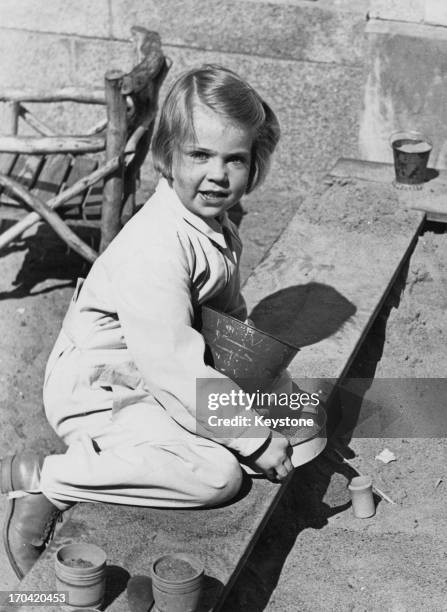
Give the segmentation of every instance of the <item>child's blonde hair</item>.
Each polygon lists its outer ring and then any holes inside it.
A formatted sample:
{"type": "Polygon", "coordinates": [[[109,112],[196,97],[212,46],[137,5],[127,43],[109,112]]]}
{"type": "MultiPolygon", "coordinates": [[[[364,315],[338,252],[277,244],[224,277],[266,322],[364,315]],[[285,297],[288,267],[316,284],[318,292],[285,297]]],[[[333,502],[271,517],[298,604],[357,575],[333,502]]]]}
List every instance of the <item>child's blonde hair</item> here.
{"type": "Polygon", "coordinates": [[[280,129],[278,120],[272,109],[246,81],[230,70],[218,65],[206,64],[182,74],[173,84],[163,104],[156,132],[152,141],[152,152],[155,168],[166,178],[172,178],[172,164],[174,149],[194,134],[192,115],[194,102],[202,103],[215,112],[236,123],[253,130],[254,134],[250,172],[246,192],[248,193],[261,183],[267,174],[270,158],[280,138],[280,129]]]}

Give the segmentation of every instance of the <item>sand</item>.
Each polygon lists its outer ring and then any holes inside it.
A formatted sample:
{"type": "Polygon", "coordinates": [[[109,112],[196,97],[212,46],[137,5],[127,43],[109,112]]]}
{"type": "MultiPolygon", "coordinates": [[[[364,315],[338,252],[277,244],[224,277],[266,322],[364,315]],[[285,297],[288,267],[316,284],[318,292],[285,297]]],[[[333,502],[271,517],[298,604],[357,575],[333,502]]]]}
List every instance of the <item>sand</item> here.
{"type": "Polygon", "coordinates": [[[420,140],[414,140],[401,139],[393,142],[393,148],[404,153],[425,153],[431,151],[432,147],[428,142],[420,140]]]}

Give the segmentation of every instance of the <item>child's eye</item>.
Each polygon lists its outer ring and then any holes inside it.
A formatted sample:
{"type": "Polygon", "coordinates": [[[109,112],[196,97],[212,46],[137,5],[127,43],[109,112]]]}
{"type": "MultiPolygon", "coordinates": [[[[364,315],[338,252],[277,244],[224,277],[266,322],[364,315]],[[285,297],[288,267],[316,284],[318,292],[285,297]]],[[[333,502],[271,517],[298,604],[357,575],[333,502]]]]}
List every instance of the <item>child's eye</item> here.
{"type": "Polygon", "coordinates": [[[200,151],[193,151],[189,153],[189,155],[190,157],[195,160],[200,161],[208,159],[208,155],[206,152],[200,151]]]}
{"type": "Polygon", "coordinates": [[[245,165],[247,162],[246,158],[241,156],[234,156],[229,159],[229,162],[234,164],[237,165],[245,165]]]}

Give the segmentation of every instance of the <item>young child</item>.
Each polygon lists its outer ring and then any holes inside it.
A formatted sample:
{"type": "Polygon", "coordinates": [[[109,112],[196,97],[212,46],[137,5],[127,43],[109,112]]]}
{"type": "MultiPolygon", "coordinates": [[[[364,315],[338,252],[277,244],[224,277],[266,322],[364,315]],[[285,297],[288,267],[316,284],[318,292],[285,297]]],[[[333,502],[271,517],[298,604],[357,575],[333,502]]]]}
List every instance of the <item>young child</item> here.
{"type": "MultiPolygon", "coordinates": [[[[204,363],[204,338],[193,328],[194,314],[205,303],[244,321],[247,312],[239,287],[239,263],[241,245],[236,228],[227,217],[227,211],[264,179],[270,157],[279,139],[279,127],[275,114],[252,87],[234,73],[219,66],[207,65],[183,74],[172,87],[164,103],[152,147],[155,166],[162,176],[154,195],[128,223],[93,266],[86,279],[78,285],[47,366],[44,385],[44,403],[48,421],[69,448],[65,454],[42,457],[26,454],[5,458],[1,464],[1,490],[11,496],[3,537],[10,562],[20,578],[28,571],[46,545],[59,513],[79,501],[102,502],[174,508],[214,506],[232,498],[239,490],[242,474],[238,457],[249,457],[254,465],[272,479],[283,480],[292,469],[288,440],[265,427],[241,433],[227,429],[224,437],[218,439],[196,411],[196,394],[213,392],[213,382],[226,378],[204,363]]],[[[244,407],[234,409],[233,414],[248,415],[244,407]]]]}

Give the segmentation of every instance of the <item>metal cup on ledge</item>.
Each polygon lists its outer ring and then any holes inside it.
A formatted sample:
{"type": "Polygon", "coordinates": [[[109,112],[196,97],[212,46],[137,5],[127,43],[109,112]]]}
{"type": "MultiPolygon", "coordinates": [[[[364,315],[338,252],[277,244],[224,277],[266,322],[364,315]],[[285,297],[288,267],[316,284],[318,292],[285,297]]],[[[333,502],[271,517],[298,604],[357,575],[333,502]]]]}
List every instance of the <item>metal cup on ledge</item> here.
{"type": "Polygon", "coordinates": [[[429,156],[432,149],[432,144],[425,135],[419,132],[408,130],[393,133],[390,138],[390,142],[393,150],[395,174],[395,186],[420,189],[426,180],[426,173],[429,156]]]}

